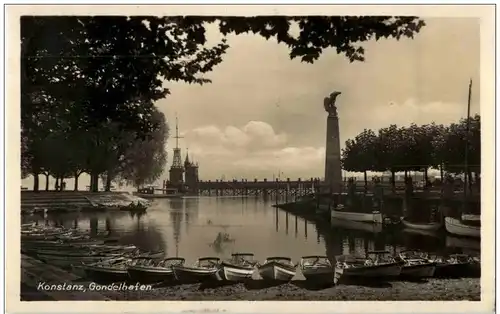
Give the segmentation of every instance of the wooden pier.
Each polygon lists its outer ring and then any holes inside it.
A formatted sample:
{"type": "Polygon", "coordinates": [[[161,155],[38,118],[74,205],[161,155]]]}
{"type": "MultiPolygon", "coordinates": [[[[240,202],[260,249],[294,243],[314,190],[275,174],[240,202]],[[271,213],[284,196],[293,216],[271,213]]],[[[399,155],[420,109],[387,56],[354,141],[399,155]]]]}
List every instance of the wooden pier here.
{"type": "Polygon", "coordinates": [[[223,181],[225,180],[205,181],[198,181],[198,194],[206,196],[277,196],[287,194],[293,196],[300,196],[314,192],[320,184],[320,180],[311,178],[307,180],[298,179],[294,181],[288,179],[281,181],[277,179],[273,181],[269,181],[266,179],[259,181],[255,179],[251,181],[245,179],[241,180],[223,181]]]}

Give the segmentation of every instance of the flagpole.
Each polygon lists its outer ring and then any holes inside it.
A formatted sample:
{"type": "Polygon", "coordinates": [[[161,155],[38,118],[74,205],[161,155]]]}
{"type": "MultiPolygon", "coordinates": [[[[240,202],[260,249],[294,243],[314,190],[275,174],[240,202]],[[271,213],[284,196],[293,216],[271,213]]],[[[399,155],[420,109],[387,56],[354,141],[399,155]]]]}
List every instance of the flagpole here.
{"type": "Polygon", "coordinates": [[[468,96],[466,124],[466,134],[465,151],[464,184],[464,197],[466,200],[467,196],[467,191],[470,179],[468,175],[469,173],[468,159],[469,143],[470,120],[471,95],[472,81],[472,80],[473,79],[470,79],[468,96]]]}

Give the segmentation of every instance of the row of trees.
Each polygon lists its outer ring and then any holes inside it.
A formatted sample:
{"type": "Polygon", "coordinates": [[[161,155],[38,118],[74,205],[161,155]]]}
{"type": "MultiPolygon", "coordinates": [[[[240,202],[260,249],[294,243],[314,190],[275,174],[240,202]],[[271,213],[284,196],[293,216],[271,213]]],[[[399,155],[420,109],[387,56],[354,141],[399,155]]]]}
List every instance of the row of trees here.
{"type": "Polygon", "coordinates": [[[105,177],[108,189],[112,179],[120,179],[137,185],[157,179],[165,165],[165,143],[168,133],[165,117],[154,107],[154,102],[167,96],[169,92],[167,85],[169,81],[182,81],[187,83],[202,84],[211,82],[202,74],[212,71],[228,48],[224,35],[253,32],[267,39],[273,38],[290,48],[290,57],[313,63],[326,48],[332,47],[352,61],[364,61],[364,50],[359,44],[370,39],[412,37],[424,26],[424,22],[416,17],[308,16],[209,17],[205,16],[22,16],[21,21],[21,96],[22,160],[21,165],[23,176],[34,175],[34,190],[38,190],[38,175],[52,176],[60,180],[71,175],[77,179],[83,171],[91,175],[90,191],[97,191],[99,177],[105,177]],[[206,48],[205,26],[216,23],[221,34],[220,43],[206,48]],[[297,36],[292,33],[292,24],[298,25],[300,31],[297,36]]]}
{"type": "Polygon", "coordinates": [[[440,169],[442,181],[445,173],[461,174],[467,171],[470,179],[473,172],[478,179],[481,168],[481,145],[480,116],[469,117],[469,126],[466,119],[462,119],[457,123],[453,123],[447,126],[434,124],[430,124],[418,126],[413,124],[408,127],[400,127],[393,125],[381,129],[376,133],[372,130],[365,130],[352,139],[347,140],[345,148],[342,152],[343,169],[354,172],[363,172],[367,181],[367,171],[380,172],[390,171],[394,182],[395,172],[405,172],[405,178],[409,170],[423,172],[426,181],[429,168],[440,169]]]}

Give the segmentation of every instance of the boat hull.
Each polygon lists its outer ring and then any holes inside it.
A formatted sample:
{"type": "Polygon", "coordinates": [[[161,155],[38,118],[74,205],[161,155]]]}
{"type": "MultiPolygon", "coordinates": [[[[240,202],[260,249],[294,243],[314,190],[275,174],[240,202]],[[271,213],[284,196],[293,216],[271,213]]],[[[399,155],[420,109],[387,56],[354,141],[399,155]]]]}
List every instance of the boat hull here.
{"type": "Polygon", "coordinates": [[[290,281],[296,274],[296,268],[290,265],[286,265],[279,263],[273,262],[269,262],[257,268],[261,277],[265,280],[280,281],[290,281]]]}
{"type": "Polygon", "coordinates": [[[338,219],[352,221],[382,224],[383,222],[383,217],[381,213],[380,212],[364,213],[352,212],[346,211],[332,210],[331,213],[331,218],[334,219],[338,219]]]}
{"type": "Polygon", "coordinates": [[[148,283],[162,282],[171,281],[175,280],[175,276],[172,269],[164,268],[160,268],[137,266],[130,266],[127,270],[130,280],[135,282],[148,283]]]}
{"type": "Polygon", "coordinates": [[[481,235],[481,231],[480,227],[476,226],[472,226],[466,225],[460,222],[460,220],[450,217],[445,217],[445,227],[447,231],[448,232],[456,235],[470,237],[479,238],[481,235]]]}
{"type": "Polygon", "coordinates": [[[431,231],[436,231],[442,228],[442,224],[440,223],[413,223],[404,219],[400,222],[407,228],[420,230],[431,231]]]}
{"type": "Polygon", "coordinates": [[[205,268],[192,267],[178,266],[173,266],[172,268],[175,279],[181,282],[186,283],[202,282],[205,281],[215,280],[216,278],[215,276],[218,270],[219,269],[213,268],[209,269],[205,268]]]}
{"type": "Polygon", "coordinates": [[[120,282],[126,282],[129,278],[128,273],[126,268],[119,268],[121,269],[115,268],[102,267],[92,266],[84,266],[83,269],[87,277],[91,278],[97,282],[113,283],[120,282]]]}
{"type": "Polygon", "coordinates": [[[436,267],[436,263],[426,263],[424,264],[419,265],[403,266],[403,267],[401,271],[401,277],[406,278],[426,278],[433,277],[436,267]]]}
{"type": "Polygon", "coordinates": [[[455,237],[453,236],[448,235],[447,237],[446,235],[446,246],[448,247],[455,248],[468,249],[476,251],[480,251],[481,247],[481,243],[480,239],[472,238],[455,237]]]}
{"type": "Polygon", "coordinates": [[[103,261],[114,257],[100,255],[94,256],[88,256],[90,255],[82,256],[73,256],[69,257],[67,256],[45,255],[37,255],[38,259],[48,264],[65,268],[66,267],[70,267],[73,265],[80,265],[83,263],[93,263],[103,261]]]}
{"type": "Polygon", "coordinates": [[[302,267],[301,271],[306,280],[309,281],[313,282],[332,283],[334,282],[334,271],[333,267],[302,267]]]}
{"type": "Polygon", "coordinates": [[[438,263],[436,266],[434,274],[435,279],[436,278],[457,278],[466,277],[470,270],[470,266],[469,263],[458,263],[454,264],[442,263],[438,263]]]}
{"type": "Polygon", "coordinates": [[[344,281],[355,280],[373,280],[377,279],[394,280],[401,275],[402,267],[402,263],[390,263],[386,264],[372,266],[360,267],[346,268],[342,268],[336,267],[334,277],[334,283],[338,284],[344,281]]]}
{"type": "Polygon", "coordinates": [[[249,279],[251,279],[255,271],[255,267],[243,267],[222,262],[217,273],[220,280],[227,281],[243,281],[249,279]]]}
{"type": "Polygon", "coordinates": [[[347,220],[335,218],[331,218],[331,226],[347,229],[359,230],[362,231],[374,233],[378,233],[382,231],[383,229],[383,225],[379,223],[372,223],[347,220]]]}

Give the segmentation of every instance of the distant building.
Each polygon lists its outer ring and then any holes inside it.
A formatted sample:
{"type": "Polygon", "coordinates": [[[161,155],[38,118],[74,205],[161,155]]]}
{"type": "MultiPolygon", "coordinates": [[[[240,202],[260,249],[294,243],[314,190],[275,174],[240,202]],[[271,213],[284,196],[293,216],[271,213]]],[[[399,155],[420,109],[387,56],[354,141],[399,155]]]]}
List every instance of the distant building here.
{"type": "Polygon", "coordinates": [[[184,164],[185,174],[185,188],[188,193],[192,193],[197,194],[198,192],[198,181],[199,183],[198,168],[199,168],[198,164],[193,161],[191,161],[190,162],[188,153],[187,152],[186,157],[184,164]]]}
{"type": "Polygon", "coordinates": [[[167,183],[167,187],[172,188],[176,188],[180,192],[186,192],[195,194],[198,193],[198,184],[199,180],[198,171],[199,165],[193,161],[190,161],[188,153],[186,154],[186,158],[184,164],[182,163],[181,150],[178,144],[178,139],[183,137],[179,136],[177,120],[176,118],[176,134],[174,137],[176,140],[176,146],[173,150],[173,158],[172,165],[169,171],[169,180],[167,183]]]}

